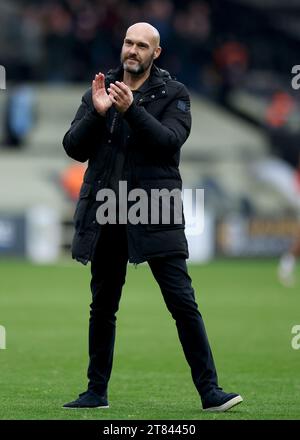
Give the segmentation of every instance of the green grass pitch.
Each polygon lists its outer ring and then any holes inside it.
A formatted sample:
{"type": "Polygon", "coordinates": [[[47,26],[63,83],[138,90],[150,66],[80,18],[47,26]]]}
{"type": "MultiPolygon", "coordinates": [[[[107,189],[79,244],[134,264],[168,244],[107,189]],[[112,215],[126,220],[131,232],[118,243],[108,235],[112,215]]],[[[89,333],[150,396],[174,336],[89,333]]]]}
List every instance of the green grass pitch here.
{"type": "Polygon", "coordinates": [[[279,286],[276,276],[276,261],[218,261],[205,265],[189,265],[189,272],[192,278],[198,304],[204,319],[217,366],[220,384],[226,391],[240,392],[244,399],[243,403],[227,413],[209,414],[201,412],[200,400],[192,381],[188,365],[185,360],[177,334],[176,326],[163,301],[161,293],[146,264],[135,267],[128,266],[127,281],[123,292],[117,319],[117,329],[114,364],[109,389],[110,409],[76,410],[61,409],[62,404],[73,399],[86,388],[88,320],[90,298],[89,283],[89,268],[70,261],[51,266],[36,266],[22,262],[1,260],[0,324],[6,327],[7,348],[0,351],[0,419],[170,419],[188,420],[197,419],[300,419],[300,350],[291,349],[292,327],[300,322],[300,285],[290,289],[279,286]]]}

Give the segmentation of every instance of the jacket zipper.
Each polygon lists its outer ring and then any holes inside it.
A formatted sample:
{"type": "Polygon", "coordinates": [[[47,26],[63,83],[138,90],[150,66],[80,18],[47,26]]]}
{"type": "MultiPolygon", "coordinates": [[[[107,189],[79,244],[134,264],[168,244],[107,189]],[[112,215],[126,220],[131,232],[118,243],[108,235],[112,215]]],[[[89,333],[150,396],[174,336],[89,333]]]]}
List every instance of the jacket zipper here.
{"type": "MultiPolygon", "coordinates": [[[[144,99],[149,93],[152,90],[160,87],[162,85],[155,85],[147,89],[146,93],[142,94],[142,95],[138,100],[136,104],[136,105],[140,106],[144,100],[144,99]]],[[[130,152],[128,152],[128,161],[131,166],[130,168],[132,173],[133,181],[134,186],[137,182],[137,178],[134,165],[133,167],[132,164],[132,158],[130,152]]],[[[133,264],[135,268],[136,270],[137,268],[139,263],[134,262],[133,264]]],[[[127,234],[127,240],[129,244],[128,235],[128,228],[126,228],[127,234]]],[[[135,250],[135,254],[138,255],[138,254],[135,250]]]]}
{"type": "MultiPolygon", "coordinates": [[[[107,174],[105,175],[104,182],[104,187],[108,182],[111,175],[112,170],[111,166],[113,162],[113,158],[117,157],[116,156],[116,151],[111,151],[111,153],[109,159],[109,164],[107,168],[107,174]]],[[[90,260],[94,252],[96,244],[99,238],[101,232],[101,228],[100,227],[96,233],[94,243],[90,250],[89,259],[90,260]]],[[[113,117],[112,123],[110,129],[110,133],[112,136],[114,132],[116,127],[117,121],[119,114],[116,112],[113,117]]]]}

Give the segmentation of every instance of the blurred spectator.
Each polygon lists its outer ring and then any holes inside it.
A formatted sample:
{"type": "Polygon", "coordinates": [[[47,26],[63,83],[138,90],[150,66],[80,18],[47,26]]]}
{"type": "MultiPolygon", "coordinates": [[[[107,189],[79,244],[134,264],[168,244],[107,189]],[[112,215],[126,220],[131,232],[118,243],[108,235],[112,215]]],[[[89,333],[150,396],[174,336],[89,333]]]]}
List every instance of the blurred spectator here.
{"type": "Polygon", "coordinates": [[[201,87],[200,81],[202,68],[210,62],[210,33],[211,29],[210,20],[210,10],[208,5],[203,2],[194,2],[187,4],[187,8],[177,13],[174,18],[174,48],[177,58],[177,76],[183,79],[184,82],[189,85],[192,89],[200,91],[201,87]]]}
{"type": "Polygon", "coordinates": [[[284,126],[288,121],[289,116],[292,112],[295,107],[295,103],[293,97],[283,91],[278,91],[273,94],[270,104],[267,106],[266,113],[266,121],[269,126],[275,128],[279,128],[284,126]]]}
{"type": "Polygon", "coordinates": [[[300,131],[298,123],[294,126],[293,119],[295,118],[298,122],[300,115],[299,109],[295,98],[288,93],[282,90],[277,90],[272,94],[270,102],[266,109],[265,116],[265,121],[269,136],[272,152],[281,158],[293,167],[298,170],[300,161],[300,131]]]}
{"type": "Polygon", "coordinates": [[[45,50],[47,55],[45,59],[45,69],[46,79],[50,81],[57,81],[61,82],[72,78],[72,54],[74,41],[74,37],[72,33],[72,23],[71,16],[61,5],[53,5],[47,9],[45,24],[45,41],[44,39],[45,50]]]}
{"type": "Polygon", "coordinates": [[[68,166],[63,172],[60,179],[60,182],[67,195],[72,201],[76,202],[79,196],[80,189],[83,181],[84,174],[86,169],[86,165],[82,164],[75,163],[68,166]]]}
{"type": "Polygon", "coordinates": [[[240,84],[249,66],[249,54],[246,46],[240,42],[233,39],[229,39],[216,48],[214,52],[214,61],[221,80],[221,85],[219,93],[219,101],[226,106],[228,103],[228,97],[232,89],[240,84]]]}
{"type": "Polygon", "coordinates": [[[26,142],[26,137],[29,133],[34,125],[35,115],[34,107],[35,103],[34,93],[31,87],[20,85],[10,90],[6,103],[6,107],[4,115],[5,119],[4,124],[4,145],[11,147],[21,147],[26,142]]]}
{"type": "Polygon", "coordinates": [[[20,43],[18,53],[24,67],[26,65],[27,73],[27,78],[21,78],[24,79],[34,79],[38,78],[40,65],[41,66],[44,60],[43,45],[42,43],[43,39],[43,29],[41,16],[39,11],[35,8],[29,5],[24,7],[22,10],[22,14],[23,18],[21,22],[20,31],[20,43]]]}
{"type": "Polygon", "coordinates": [[[161,38],[165,45],[169,44],[172,37],[172,19],[174,8],[173,3],[169,0],[149,0],[145,3],[143,12],[145,17],[153,26],[157,28],[160,34],[161,38]]]}

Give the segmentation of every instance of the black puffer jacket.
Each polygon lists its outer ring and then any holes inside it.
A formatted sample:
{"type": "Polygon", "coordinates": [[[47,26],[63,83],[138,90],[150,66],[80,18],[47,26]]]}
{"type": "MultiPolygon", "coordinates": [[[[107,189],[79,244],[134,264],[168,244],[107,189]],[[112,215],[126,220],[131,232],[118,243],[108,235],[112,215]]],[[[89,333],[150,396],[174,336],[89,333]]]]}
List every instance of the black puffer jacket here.
{"type": "MultiPolygon", "coordinates": [[[[191,126],[190,101],[188,93],[184,85],[172,79],[168,72],[153,65],[147,86],[137,101],[132,104],[124,114],[118,113],[112,106],[104,117],[98,114],[93,106],[91,88],[87,90],[70,128],[64,136],[63,145],[67,154],[77,161],[84,162],[88,160],[88,164],[74,216],[75,233],[72,244],[72,257],[85,264],[93,258],[96,242],[101,232],[101,226],[96,220],[96,211],[100,204],[96,199],[97,190],[107,187],[117,150],[122,145],[127,151],[124,171],[128,186],[128,191],[133,188],[141,188],[150,193],[151,188],[183,189],[179,169],[180,149],[189,135],[191,126]],[[124,137],[124,120],[129,128],[124,137]]],[[[189,257],[183,219],[182,224],[127,224],[129,262],[140,263],[152,257],[179,254],[189,257]]],[[[106,77],[106,89],[114,80],[122,80],[123,72],[122,67],[109,71],[106,77]]],[[[173,209],[173,203],[169,209],[173,209]]]]}

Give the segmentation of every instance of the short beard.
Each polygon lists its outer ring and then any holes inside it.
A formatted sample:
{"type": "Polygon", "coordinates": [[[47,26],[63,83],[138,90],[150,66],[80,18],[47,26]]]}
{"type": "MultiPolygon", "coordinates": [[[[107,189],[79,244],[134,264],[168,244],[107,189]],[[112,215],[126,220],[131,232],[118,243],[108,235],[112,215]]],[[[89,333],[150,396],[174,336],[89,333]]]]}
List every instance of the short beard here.
{"type": "Polygon", "coordinates": [[[136,67],[132,66],[129,66],[125,60],[123,63],[123,70],[133,75],[135,75],[137,76],[142,74],[150,67],[152,63],[154,58],[152,57],[149,61],[149,62],[142,64],[143,63],[138,63],[136,67]]]}

